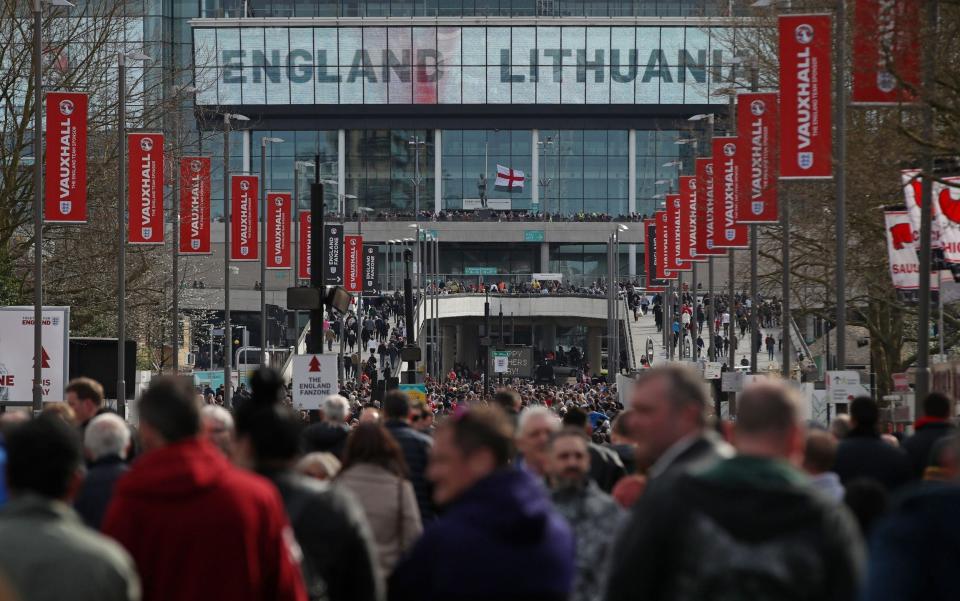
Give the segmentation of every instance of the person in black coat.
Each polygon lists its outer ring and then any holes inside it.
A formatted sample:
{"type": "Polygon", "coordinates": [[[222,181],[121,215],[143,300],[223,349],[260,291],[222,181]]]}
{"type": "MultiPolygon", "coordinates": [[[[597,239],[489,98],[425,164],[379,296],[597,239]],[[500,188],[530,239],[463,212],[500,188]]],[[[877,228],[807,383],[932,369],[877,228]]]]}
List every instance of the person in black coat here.
{"type": "Polygon", "coordinates": [[[422,522],[426,525],[436,514],[432,498],[433,486],[426,477],[426,472],[429,454],[434,441],[427,435],[414,429],[409,423],[410,405],[407,395],[395,389],[385,396],[382,406],[386,419],[385,426],[390,433],[401,447],[417,500],[422,522]]]}
{"type": "Polygon", "coordinates": [[[952,399],[940,393],[935,392],[929,394],[924,400],[923,406],[924,416],[917,420],[914,427],[914,434],[903,442],[903,448],[909,457],[914,478],[922,478],[926,467],[930,464],[931,450],[938,440],[956,433],[957,429],[949,420],[954,403],[952,399]]]}
{"type": "Polygon", "coordinates": [[[834,471],[839,475],[841,482],[845,485],[859,478],[867,478],[877,481],[888,491],[893,491],[909,481],[911,477],[910,463],[906,454],[901,450],[882,440],[877,430],[879,410],[875,401],[868,397],[856,397],[850,405],[850,417],[853,428],[839,444],[834,471]]]}
{"type": "Polygon", "coordinates": [[[340,460],[350,430],[346,422],[350,414],[349,402],[343,397],[339,395],[330,395],[323,401],[323,421],[312,424],[305,429],[301,436],[303,453],[318,452],[331,452],[340,460]]]}
{"type": "Polygon", "coordinates": [[[351,494],[330,484],[295,473],[294,467],[300,456],[299,442],[302,424],[296,412],[283,405],[284,392],[279,374],[268,368],[260,368],[252,380],[253,396],[237,409],[236,421],[239,462],[251,467],[275,485],[283,501],[297,543],[303,554],[301,565],[308,596],[311,601],[383,601],[385,594],[384,578],[377,563],[375,546],[370,527],[359,503],[351,494]]]}
{"type": "Polygon", "coordinates": [[[83,485],[74,503],[74,508],[89,527],[99,530],[105,513],[113,494],[114,487],[119,478],[130,469],[125,462],[131,445],[131,437],[129,428],[122,418],[115,414],[107,412],[96,416],[87,423],[84,433],[84,444],[85,452],[91,460],[83,485]]]}

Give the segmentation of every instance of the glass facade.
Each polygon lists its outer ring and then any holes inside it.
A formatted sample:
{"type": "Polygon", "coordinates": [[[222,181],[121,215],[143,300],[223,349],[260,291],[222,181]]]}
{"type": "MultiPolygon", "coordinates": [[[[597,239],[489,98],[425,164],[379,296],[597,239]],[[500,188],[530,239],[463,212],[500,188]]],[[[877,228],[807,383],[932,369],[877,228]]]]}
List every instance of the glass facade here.
{"type": "Polygon", "coordinates": [[[628,132],[624,130],[560,130],[562,131],[540,131],[541,176],[551,179],[549,186],[541,186],[541,210],[550,213],[560,213],[568,215],[601,213],[616,216],[628,214],[628,132]]]}
{"type": "Polygon", "coordinates": [[[432,130],[347,130],[345,158],[346,170],[346,193],[355,197],[347,202],[346,214],[352,214],[358,206],[365,206],[380,212],[413,214],[417,198],[414,179],[417,173],[417,160],[419,160],[419,209],[434,212],[434,139],[432,130]]]}
{"type": "MultiPolygon", "coordinates": [[[[565,281],[571,282],[577,285],[586,285],[596,280],[605,280],[607,276],[607,246],[602,244],[550,244],[550,272],[563,274],[565,281]]],[[[621,275],[629,272],[629,246],[621,243],[619,257],[619,267],[621,275]]],[[[637,258],[637,265],[638,273],[642,272],[642,254],[638,249],[637,258]]]]}
{"type": "Polygon", "coordinates": [[[727,102],[713,92],[729,85],[735,33],[727,28],[664,26],[408,27],[197,27],[193,29],[198,105],[330,105],[343,104],[460,105],[485,104],[590,105],[699,104],[727,102]]]}
{"type": "Polygon", "coordinates": [[[243,16],[246,6],[246,16],[265,17],[340,17],[483,16],[519,17],[542,16],[562,17],[591,16],[607,17],[632,16],[728,16],[730,8],[734,7],[734,14],[744,14],[744,3],[725,0],[448,0],[203,0],[203,14],[208,17],[243,16]]]}
{"type": "Polygon", "coordinates": [[[464,199],[480,199],[479,181],[482,174],[487,173],[487,199],[509,199],[513,210],[529,210],[531,206],[534,182],[529,179],[532,173],[532,132],[528,130],[442,130],[442,190],[443,208],[449,210],[462,210],[464,199]],[[497,165],[524,172],[527,178],[522,190],[508,192],[494,187],[497,165]]]}
{"type": "Polygon", "coordinates": [[[685,144],[677,144],[677,141],[697,137],[689,131],[669,130],[637,130],[636,135],[636,151],[637,171],[636,212],[650,216],[664,200],[662,195],[679,190],[678,175],[690,175],[694,173],[693,155],[694,151],[693,147],[685,144]]]}
{"type": "Polygon", "coordinates": [[[254,131],[251,135],[251,172],[259,173],[262,142],[263,137],[281,138],[284,142],[268,144],[266,159],[267,190],[278,191],[293,191],[294,161],[301,162],[300,170],[301,180],[299,184],[300,200],[300,208],[309,209],[309,185],[316,178],[324,182],[324,204],[332,212],[339,202],[336,184],[338,170],[337,131],[254,131]],[[315,166],[319,158],[319,175],[315,170],[315,166]]]}

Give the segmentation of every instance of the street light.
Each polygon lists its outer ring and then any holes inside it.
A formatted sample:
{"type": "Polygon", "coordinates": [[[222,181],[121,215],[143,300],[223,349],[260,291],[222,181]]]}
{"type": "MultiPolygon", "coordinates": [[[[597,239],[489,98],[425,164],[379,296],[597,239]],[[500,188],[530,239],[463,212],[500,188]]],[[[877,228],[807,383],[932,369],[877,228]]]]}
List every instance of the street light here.
{"type": "MultiPolygon", "coordinates": [[[[179,274],[180,214],[179,199],[175,197],[171,203],[172,243],[172,266],[173,282],[171,342],[174,374],[179,374],[179,358],[180,336],[179,307],[180,279],[179,274]]],[[[179,98],[180,94],[195,94],[197,90],[194,86],[186,84],[172,85],[172,95],[174,99],[174,115],[175,121],[173,147],[174,151],[180,150],[176,137],[180,132],[180,115],[179,98]]],[[[173,166],[174,190],[179,190],[181,185],[180,176],[179,161],[173,160],[173,166]]],[[[161,352],[161,366],[163,358],[161,352]]]]}
{"type": "MultiPolygon", "coordinates": [[[[34,369],[32,392],[32,409],[36,415],[42,411],[42,366],[43,362],[42,335],[42,309],[43,303],[42,266],[43,186],[42,79],[42,0],[33,0],[33,40],[32,65],[34,81],[34,125],[33,138],[34,160],[33,168],[34,182],[34,320],[33,328],[34,336],[34,347],[33,351],[34,369]]],[[[47,0],[52,6],[73,7],[73,4],[64,0],[47,0]]]]}
{"type": "Polygon", "coordinates": [[[230,207],[229,138],[231,121],[237,121],[242,122],[249,121],[248,117],[235,113],[223,113],[224,125],[223,153],[224,201],[223,207],[224,221],[224,380],[224,407],[230,408],[231,404],[232,369],[232,335],[230,313],[230,277],[232,270],[230,263],[231,240],[230,231],[230,207]]]}
{"type": "Polygon", "coordinates": [[[267,191],[266,178],[266,152],[269,144],[282,143],[284,139],[277,137],[262,137],[261,141],[260,172],[260,216],[260,290],[261,337],[260,362],[261,366],[267,366],[267,356],[266,352],[268,336],[267,327],[268,329],[266,306],[266,213],[267,208],[266,199],[267,191]]]}
{"type": "Polygon", "coordinates": [[[119,159],[118,174],[118,317],[117,386],[117,410],[120,417],[125,417],[126,408],[125,371],[125,320],[126,272],[125,266],[126,250],[126,235],[125,231],[126,219],[126,122],[126,59],[147,61],[152,59],[142,52],[132,52],[128,53],[118,53],[118,153],[119,159]]]}

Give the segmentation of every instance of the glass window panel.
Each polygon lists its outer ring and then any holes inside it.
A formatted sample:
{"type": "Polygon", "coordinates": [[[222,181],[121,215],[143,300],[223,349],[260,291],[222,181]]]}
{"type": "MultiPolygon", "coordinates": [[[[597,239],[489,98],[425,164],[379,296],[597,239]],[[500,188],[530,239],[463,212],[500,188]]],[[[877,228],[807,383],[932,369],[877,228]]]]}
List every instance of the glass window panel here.
{"type": "Polygon", "coordinates": [[[456,65],[452,65],[441,68],[438,81],[437,90],[437,95],[438,103],[443,104],[460,104],[461,100],[462,71],[462,67],[456,65]]]}
{"type": "Polygon", "coordinates": [[[288,32],[290,28],[282,28],[272,27],[264,29],[265,47],[265,58],[266,64],[285,66],[287,62],[288,55],[291,47],[288,32]]]}
{"type": "Polygon", "coordinates": [[[479,66],[468,66],[463,68],[463,104],[482,104],[486,103],[486,95],[485,91],[486,83],[486,71],[485,67],[479,66]]]}
{"type": "Polygon", "coordinates": [[[462,65],[461,40],[461,33],[462,31],[460,27],[441,27],[437,29],[437,41],[438,59],[443,66],[462,65]]]}
{"type": "Polygon", "coordinates": [[[387,41],[387,29],[383,27],[368,27],[362,29],[363,47],[368,53],[372,64],[377,65],[383,65],[386,50],[388,46],[387,41]]]}
{"type": "Polygon", "coordinates": [[[486,58],[486,28],[471,27],[462,29],[462,61],[464,65],[484,65],[486,58]]]}
{"type": "Polygon", "coordinates": [[[240,29],[240,47],[243,53],[243,62],[244,66],[262,66],[264,63],[264,32],[263,28],[251,27],[245,27],[240,29]]]}
{"type": "Polygon", "coordinates": [[[713,104],[727,104],[728,100],[726,96],[714,95],[715,90],[730,86],[730,79],[733,74],[733,67],[730,63],[730,59],[735,55],[734,36],[733,32],[725,28],[711,28],[710,33],[710,60],[711,66],[709,80],[709,92],[708,101],[713,104]]]}
{"type": "Polygon", "coordinates": [[[658,27],[639,27],[637,31],[637,46],[638,68],[637,72],[635,94],[636,104],[657,104],[659,100],[659,93],[660,77],[656,76],[659,72],[660,64],[660,39],[658,27]]]}
{"type": "Polygon", "coordinates": [[[559,77],[555,79],[554,68],[552,65],[548,66],[541,63],[538,67],[537,96],[537,104],[558,104],[560,101],[560,88],[559,77]]]}
{"type": "Polygon", "coordinates": [[[242,104],[264,104],[266,98],[265,93],[264,72],[262,67],[243,67],[241,71],[242,75],[244,81],[242,85],[242,104]]]}
{"type": "MultiPolygon", "coordinates": [[[[514,65],[530,66],[531,62],[531,52],[534,52],[534,58],[537,49],[536,42],[536,29],[532,27],[514,27],[512,30],[512,61],[514,65]]],[[[528,70],[523,71],[528,72],[528,70]]]]}
{"type": "Polygon", "coordinates": [[[508,55],[511,48],[511,31],[509,27],[489,27],[487,30],[487,56],[486,65],[501,65],[502,52],[506,51],[508,55]]]}
{"type": "Polygon", "coordinates": [[[688,104],[708,103],[708,84],[710,71],[709,48],[709,39],[707,31],[701,28],[690,27],[686,29],[685,53],[684,58],[687,64],[684,75],[685,85],[684,101],[688,104]]]}
{"type": "Polygon", "coordinates": [[[663,65],[661,65],[660,104],[683,104],[683,84],[680,80],[680,59],[684,46],[684,27],[663,27],[661,31],[661,44],[663,65]]]}
{"type": "Polygon", "coordinates": [[[511,101],[511,84],[507,81],[502,81],[501,72],[501,68],[498,64],[497,66],[489,66],[486,68],[487,78],[487,103],[492,104],[509,104],[511,101]]]}
{"type": "Polygon", "coordinates": [[[612,130],[607,132],[607,153],[613,157],[628,157],[628,146],[629,136],[627,131],[623,130],[612,130]]]}
{"type": "Polygon", "coordinates": [[[339,85],[340,98],[339,102],[343,104],[362,104],[363,100],[363,77],[354,77],[351,82],[351,76],[352,68],[348,66],[339,66],[340,87],[339,85]]]}
{"type": "Polygon", "coordinates": [[[340,28],[337,30],[338,40],[339,65],[344,66],[352,65],[356,61],[356,56],[363,47],[362,32],[362,28],[340,28]]]}
{"type": "Polygon", "coordinates": [[[288,78],[288,69],[285,67],[265,67],[264,72],[266,87],[266,102],[269,104],[290,104],[290,90],[288,78]]]}

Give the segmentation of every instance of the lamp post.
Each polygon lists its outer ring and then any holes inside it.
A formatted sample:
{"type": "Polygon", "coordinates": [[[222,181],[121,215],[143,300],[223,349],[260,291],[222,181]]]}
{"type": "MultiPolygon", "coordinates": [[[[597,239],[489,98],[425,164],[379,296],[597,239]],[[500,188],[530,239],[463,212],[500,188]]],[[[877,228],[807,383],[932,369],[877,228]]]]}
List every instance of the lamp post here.
{"type": "MultiPolygon", "coordinates": [[[[544,215],[548,215],[547,208],[547,195],[549,187],[552,182],[552,178],[546,175],[546,169],[542,168],[539,171],[539,184],[543,190],[543,197],[541,200],[541,211],[544,215]]],[[[546,150],[554,145],[554,141],[553,136],[548,136],[546,140],[537,142],[541,158],[540,163],[545,167],[546,150]]]]}
{"type": "Polygon", "coordinates": [[[126,272],[125,266],[126,252],[126,178],[126,81],[126,60],[150,60],[149,56],[139,52],[118,54],[118,186],[118,294],[117,331],[118,335],[117,360],[117,413],[124,418],[126,411],[125,368],[125,320],[126,272]]]}
{"type": "MultiPolygon", "coordinates": [[[[43,296],[42,276],[43,208],[43,141],[42,118],[43,96],[42,87],[43,77],[42,54],[42,8],[43,0],[33,0],[33,45],[32,52],[34,123],[33,132],[33,142],[34,162],[33,166],[34,188],[33,224],[34,228],[34,322],[33,326],[34,340],[33,359],[32,410],[36,415],[42,411],[42,318],[43,296]]],[[[73,7],[73,4],[64,0],[46,0],[52,6],[73,7]]]]}
{"type": "Polygon", "coordinates": [[[260,273],[260,298],[261,334],[260,363],[262,367],[267,365],[268,324],[267,320],[266,299],[266,214],[267,207],[266,198],[267,193],[266,152],[269,144],[282,143],[284,139],[276,137],[262,137],[261,142],[260,169],[260,185],[261,191],[259,204],[260,208],[260,255],[259,259],[260,273]]]}
{"type": "Polygon", "coordinates": [[[230,276],[231,272],[230,259],[231,246],[230,225],[230,199],[229,138],[231,121],[249,121],[249,118],[243,115],[232,113],[223,113],[224,125],[223,152],[224,203],[223,207],[224,221],[224,359],[224,407],[229,409],[231,405],[232,369],[232,337],[230,307],[230,276]]]}
{"type": "MultiPolygon", "coordinates": [[[[717,356],[715,345],[715,308],[714,285],[714,258],[712,254],[708,258],[708,294],[710,298],[710,306],[708,314],[708,335],[710,339],[708,346],[708,357],[710,361],[715,361],[717,356]]],[[[707,126],[706,129],[706,144],[707,148],[711,148],[714,135],[715,113],[705,113],[691,116],[688,120],[694,122],[705,121],[707,126]]]]}
{"type": "Polygon", "coordinates": [[[414,185],[415,199],[415,213],[414,217],[415,221],[419,221],[419,203],[420,187],[422,179],[421,177],[419,160],[420,156],[420,148],[426,146],[426,142],[416,134],[408,141],[408,145],[413,147],[415,152],[415,174],[411,181],[414,185]]]}
{"type": "MultiPolygon", "coordinates": [[[[171,343],[174,374],[179,374],[179,355],[180,339],[179,304],[180,281],[179,258],[180,232],[180,215],[179,198],[175,196],[171,203],[172,243],[172,271],[173,279],[171,343]]],[[[192,94],[196,92],[196,87],[188,85],[177,85],[172,88],[175,105],[174,110],[175,119],[173,148],[175,158],[178,151],[182,152],[176,138],[179,134],[181,125],[179,99],[180,94],[192,94]]],[[[174,159],[173,166],[174,190],[179,191],[181,187],[179,161],[174,159]]]]}

